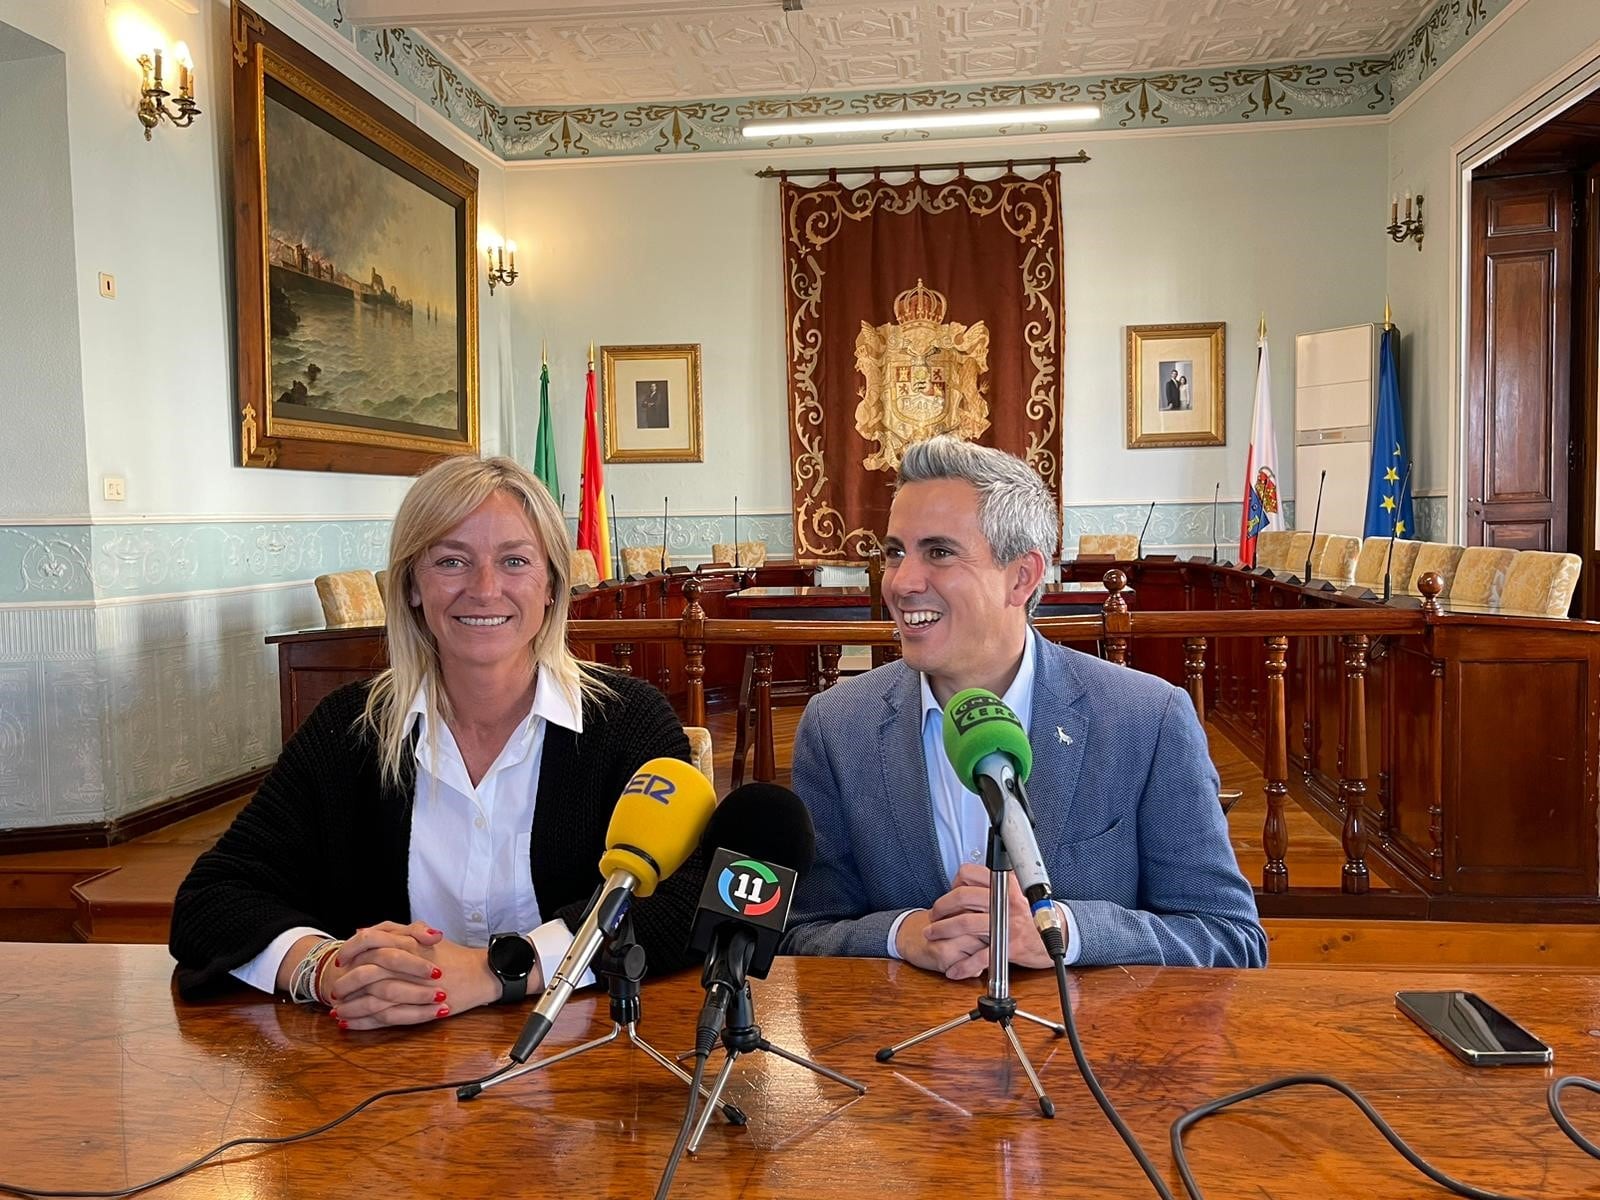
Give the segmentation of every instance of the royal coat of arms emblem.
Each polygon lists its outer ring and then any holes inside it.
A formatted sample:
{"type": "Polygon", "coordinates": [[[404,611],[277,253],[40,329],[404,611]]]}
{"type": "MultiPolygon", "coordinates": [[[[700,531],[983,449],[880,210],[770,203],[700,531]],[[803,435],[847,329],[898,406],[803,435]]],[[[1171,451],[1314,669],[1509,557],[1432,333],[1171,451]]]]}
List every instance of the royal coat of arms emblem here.
{"type": "Polygon", "coordinates": [[[863,321],[855,345],[856,365],[863,378],[855,420],[858,433],[879,448],[862,461],[867,470],[898,470],[905,446],[945,432],[972,441],[989,429],[986,380],[989,331],[982,320],[970,326],[944,321],[947,305],[946,296],[925,286],[920,278],[916,286],[901,293],[894,302],[895,321],[875,328],[863,321]]]}

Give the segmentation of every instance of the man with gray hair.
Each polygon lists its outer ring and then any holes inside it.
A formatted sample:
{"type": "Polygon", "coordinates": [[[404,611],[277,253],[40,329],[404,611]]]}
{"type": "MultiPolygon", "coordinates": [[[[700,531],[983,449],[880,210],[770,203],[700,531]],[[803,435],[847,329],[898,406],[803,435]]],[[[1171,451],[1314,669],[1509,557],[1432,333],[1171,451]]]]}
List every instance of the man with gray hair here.
{"type": "MultiPolygon", "coordinates": [[[[1057,541],[1057,511],[1052,495],[1025,462],[1003,452],[943,435],[906,448],[885,537],[884,597],[899,633],[903,659],[842,683],[811,699],[796,735],[791,783],[811,811],[818,841],[815,866],[799,883],[785,951],[800,954],[896,957],[955,979],[975,977],[988,965],[989,874],[984,862],[990,821],[981,801],[961,784],[943,751],[942,708],[959,691],[980,686],[1002,697],[1028,730],[1034,763],[1029,787],[1038,844],[1068,931],[1068,963],[1262,966],[1266,947],[1253,896],[1232,854],[1204,731],[1185,692],[1153,677],[1047,642],[1029,627],[1057,541]]],[[[1031,968],[1051,965],[1014,875],[1008,905],[1010,961],[1031,968]]]]}

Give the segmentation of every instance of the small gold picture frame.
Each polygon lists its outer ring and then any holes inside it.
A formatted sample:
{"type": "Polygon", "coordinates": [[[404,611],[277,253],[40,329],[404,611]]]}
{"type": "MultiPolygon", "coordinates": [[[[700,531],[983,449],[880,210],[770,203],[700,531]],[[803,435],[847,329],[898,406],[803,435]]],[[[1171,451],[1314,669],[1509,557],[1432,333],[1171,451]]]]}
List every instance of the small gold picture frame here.
{"type": "Polygon", "coordinates": [[[606,463],[704,462],[700,346],[696,344],[675,345],[611,346],[601,347],[606,463]]]}
{"type": "Polygon", "coordinates": [[[1225,446],[1225,322],[1200,323],[1128,326],[1126,348],[1127,398],[1127,448],[1225,446]]]}

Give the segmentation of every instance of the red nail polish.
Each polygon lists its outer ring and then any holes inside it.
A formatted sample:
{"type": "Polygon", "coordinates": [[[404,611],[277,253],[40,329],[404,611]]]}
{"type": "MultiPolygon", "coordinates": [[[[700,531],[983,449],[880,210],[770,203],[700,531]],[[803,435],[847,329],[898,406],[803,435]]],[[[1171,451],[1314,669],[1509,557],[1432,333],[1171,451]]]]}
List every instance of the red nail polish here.
{"type": "Polygon", "coordinates": [[[430,978],[436,980],[442,977],[442,969],[436,966],[431,969],[430,978]]]}
{"type": "Polygon", "coordinates": [[[441,931],[436,929],[430,928],[426,931],[431,935],[438,936],[442,936],[441,931]]]}
{"type": "Polygon", "coordinates": [[[336,956],[334,960],[334,965],[337,967],[342,967],[342,959],[336,956]]]}
{"type": "Polygon", "coordinates": [[[330,1018],[338,1021],[338,1014],[336,1009],[330,1009],[329,1014],[330,1018]]]}
{"type": "Polygon", "coordinates": [[[447,1006],[441,1006],[437,1011],[436,1016],[439,1018],[449,1017],[451,1009],[447,1006]]]}
{"type": "Polygon", "coordinates": [[[349,1022],[346,1020],[340,1020],[338,1023],[340,1030],[348,1030],[349,1026],[349,1022]]]}
{"type": "Polygon", "coordinates": [[[443,1003],[447,998],[447,992],[440,990],[434,994],[434,1001],[437,1003],[443,1003]]]}

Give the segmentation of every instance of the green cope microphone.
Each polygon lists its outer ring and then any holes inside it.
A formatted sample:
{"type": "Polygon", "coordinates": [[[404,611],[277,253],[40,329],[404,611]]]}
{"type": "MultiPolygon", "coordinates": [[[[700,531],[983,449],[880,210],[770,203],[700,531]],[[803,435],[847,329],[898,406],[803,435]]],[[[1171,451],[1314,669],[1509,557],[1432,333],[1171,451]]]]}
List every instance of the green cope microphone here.
{"type": "Polygon", "coordinates": [[[1052,898],[1050,882],[1037,844],[1024,784],[1032,769],[1032,751],[1027,732],[1014,713],[997,695],[985,689],[971,688],[955,694],[944,710],[943,742],[947,758],[964,786],[982,799],[994,829],[998,829],[1019,884],[1033,914],[1035,924],[1050,948],[1054,943],[1046,930],[1064,935],[1063,923],[1052,898]]]}

